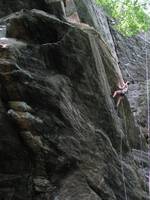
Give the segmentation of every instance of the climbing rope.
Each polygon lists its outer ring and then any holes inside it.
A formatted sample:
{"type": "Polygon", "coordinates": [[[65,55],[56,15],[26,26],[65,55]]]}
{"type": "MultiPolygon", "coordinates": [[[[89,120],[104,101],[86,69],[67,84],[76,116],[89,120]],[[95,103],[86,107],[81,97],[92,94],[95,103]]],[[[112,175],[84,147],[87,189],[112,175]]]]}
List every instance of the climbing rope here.
{"type": "MultiPolygon", "coordinates": [[[[123,139],[121,135],[120,153],[121,159],[121,168],[122,174],[123,184],[124,188],[125,200],[128,200],[127,194],[127,190],[125,180],[125,174],[123,164],[123,139]]],[[[127,134],[127,128],[125,116],[124,106],[122,106],[123,110],[123,118],[125,129],[125,137],[127,134]]]]}
{"type": "MultiPolygon", "coordinates": [[[[147,35],[145,32],[145,64],[146,80],[146,90],[147,106],[147,123],[148,137],[149,140],[150,136],[150,117],[149,112],[150,106],[149,102],[150,104],[149,89],[149,74],[148,63],[148,59],[147,44],[147,35]]],[[[150,144],[148,139],[148,158],[150,164],[150,144]]],[[[149,186],[148,184],[149,192],[149,197],[150,195],[150,168],[148,173],[149,177],[149,186]]]]}
{"type": "Polygon", "coordinates": [[[120,151],[120,155],[121,165],[121,171],[122,175],[123,185],[124,190],[125,200],[128,200],[127,194],[127,190],[125,180],[125,175],[123,163],[123,140],[121,135],[120,151]]]}
{"type": "MultiPolygon", "coordinates": [[[[148,135],[150,138],[150,119],[149,110],[150,106],[149,104],[150,100],[149,91],[149,81],[148,83],[149,77],[149,73],[148,64],[147,60],[148,62],[147,56],[148,58],[148,54],[146,46],[146,40],[147,42],[146,36],[146,32],[145,34],[145,51],[146,59],[145,64],[146,80],[146,91],[147,103],[147,107],[148,123],[147,127],[148,131],[148,135]]],[[[126,184],[124,178],[125,172],[124,174],[124,169],[123,164],[121,164],[121,168],[122,172],[123,180],[124,187],[125,197],[126,200],[128,199],[127,197],[127,193],[126,184]]],[[[124,105],[123,108],[123,116],[124,116],[123,118],[125,126],[125,131],[127,135],[127,128],[125,116],[124,105]]],[[[121,158],[121,162],[123,161],[122,152],[123,154],[122,149],[122,136],[121,139],[120,152],[121,158]]],[[[150,162],[150,143],[148,143],[148,154],[149,164],[150,162]]],[[[150,195],[150,168],[149,170],[149,178],[148,176],[149,180],[149,187],[148,185],[149,191],[149,197],[150,195]]],[[[140,144],[141,158],[142,156],[142,142],[140,137],[140,144]]],[[[142,163],[142,167],[144,170],[143,161],[142,163]]],[[[141,131],[140,132],[141,134],[141,131]]]]}
{"type": "MultiPolygon", "coordinates": [[[[120,161],[121,165],[121,171],[123,183],[123,187],[124,191],[125,200],[128,200],[127,194],[127,190],[125,180],[125,175],[123,163],[123,138],[121,137],[123,137],[121,134],[120,149],[120,157],[121,163],[120,161]]],[[[97,11],[96,10],[92,0],[89,1],[91,1],[92,9],[94,12],[97,19],[98,24],[101,26],[97,15],[98,15],[97,11]]],[[[126,126],[125,124],[125,128],[126,130],[126,126]]]]}
{"type": "MultiPolygon", "coordinates": [[[[120,148],[120,152],[121,168],[123,184],[125,199],[126,200],[128,200],[127,191],[127,189],[125,179],[125,173],[123,163],[123,138],[121,135],[120,148]]],[[[150,120],[149,113],[149,92],[148,77],[149,79],[148,75],[148,71],[147,58],[147,48],[146,51],[146,78],[147,82],[146,87],[147,95],[147,99],[148,115],[148,134],[150,134],[149,131],[150,129],[149,124],[150,120]]],[[[91,1],[91,7],[93,12],[94,12],[97,19],[97,23],[101,26],[99,19],[99,14],[96,9],[95,4],[94,6],[93,0],[89,0],[91,1]]],[[[141,158],[142,156],[142,141],[140,137],[140,144],[141,158]]],[[[124,120],[125,128],[126,136],[127,134],[127,130],[126,119],[122,119],[124,120]]],[[[126,71],[130,78],[134,81],[134,79],[129,73],[127,69],[126,71]]],[[[150,169],[149,171],[149,195],[150,193],[150,169]]],[[[125,118],[125,114],[124,107],[123,108],[123,118],[125,118]]],[[[149,160],[150,158],[150,146],[148,147],[149,151],[149,160]]],[[[142,164],[142,168],[144,169],[143,165],[143,161],[142,164]]],[[[145,45],[146,43],[146,37],[145,39],[145,45]]]]}

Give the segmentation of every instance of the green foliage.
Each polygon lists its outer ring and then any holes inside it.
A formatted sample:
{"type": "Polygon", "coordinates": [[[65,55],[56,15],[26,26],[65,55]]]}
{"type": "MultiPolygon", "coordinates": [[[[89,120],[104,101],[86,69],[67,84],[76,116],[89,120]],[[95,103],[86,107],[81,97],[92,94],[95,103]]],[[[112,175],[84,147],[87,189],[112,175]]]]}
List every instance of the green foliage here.
{"type": "Polygon", "coordinates": [[[147,31],[150,27],[150,16],[145,12],[146,6],[149,0],[145,0],[142,4],[140,0],[96,0],[97,3],[101,5],[108,14],[110,16],[115,19],[116,22],[114,26],[119,31],[124,35],[129,36],[131,36],[143,31],[147,31]]]}

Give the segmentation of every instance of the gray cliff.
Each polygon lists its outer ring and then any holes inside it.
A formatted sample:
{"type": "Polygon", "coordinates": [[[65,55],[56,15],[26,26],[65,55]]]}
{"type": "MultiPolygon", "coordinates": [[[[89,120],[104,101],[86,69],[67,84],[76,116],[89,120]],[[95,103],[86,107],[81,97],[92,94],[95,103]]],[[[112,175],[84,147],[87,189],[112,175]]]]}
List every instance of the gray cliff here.
{"type": "MultiPolygon", "coordinates": [[[[67,8],[64,7],[64,1],[56,0],[25,1],[19,0],[14,1],[6,0],[0,2],[2,8],[0,12],[0,24],[6,27],[6,37],[0,39],[0,133],[0,200],[148,200],[148,189],[144,172],[140,174],[140,167],[133,154],[133,149],[139,151],[141,134],[130,108],[130,104],[126,96],[117,110],[116,103],[112,97],[112,93],[116,88],[118,78],[122,76],[118,63],[118,53],[116,49],[116,44],[110,30],[107,19],[102,10],[98,9],[101,21],[97,22],[93,2],[83,0],[67,1],[67,8]],[[71,22],[69,17],[75,12],[80,22],[75,23],[71,22]]],[[[143,138],[143,150],[146,143],[143,138]]],[[[123,58],[123,52],[119,57],[119,59],[123,58]]]]}

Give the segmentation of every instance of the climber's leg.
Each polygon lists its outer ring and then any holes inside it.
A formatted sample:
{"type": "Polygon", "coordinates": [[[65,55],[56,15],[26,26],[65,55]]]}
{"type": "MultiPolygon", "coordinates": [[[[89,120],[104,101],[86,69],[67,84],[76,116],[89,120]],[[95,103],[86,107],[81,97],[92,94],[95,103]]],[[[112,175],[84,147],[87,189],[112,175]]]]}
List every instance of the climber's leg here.
{"type": "Polygon", "coordinates": [[[113,99],[116,95],[121,94],[122,91],[120,90],[116,90],[113,94],[113,99]]]}
{"type": "Polygon", "coordinates": [[[117,105],[116,106],[118,107],[120,103],[123,98],[123,96],[119,96],[117,101],[117,105]]]}

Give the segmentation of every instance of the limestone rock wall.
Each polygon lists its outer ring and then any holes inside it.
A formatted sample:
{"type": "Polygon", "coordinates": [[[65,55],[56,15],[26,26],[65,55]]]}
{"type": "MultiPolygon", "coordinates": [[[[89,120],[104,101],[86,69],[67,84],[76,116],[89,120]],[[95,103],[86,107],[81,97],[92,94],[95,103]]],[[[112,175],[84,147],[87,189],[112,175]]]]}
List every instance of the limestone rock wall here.
{"type": "Polygon", "coordinates": [[[0,140],[0,199],[8,199],[20,200],[24,199],[33,200],[77,200],[81,199],[86,200],[124,200],[127,195],[128,200],[148,200],[147,187],[144,177],[139,174],[138,170],[138,166],[134,161],[131,152],[131,148],[139,148],[139,132],[135,125],[133,117],[126,97],[117,111],[115,108],[115,103],[112,97],[112,93],[116,85],[118,75],[116,75],[116,66],[117,62],[107,44],[93,27],[68,22],[64,15],[64,6],[61,1],[47,2],[49,6],[55,4],[55,10],[53,6],[53,12],[47,11],[39,5],[39,1],[33,2],[34,9],[30,10],[32,2],[26,7],[27,1],[19,1],[18,7],[13,7],[9,10],[10,1],[7,1],[3,15],[5,17],[0,19],[0,24],[6,25],[6,38],[0,38],[0,140]],[[23,7],[28,8],[27,10],[18,10],[23,7]],[[53,15],[58,12],[58,15],[53,15]],[[61,8],[60,12],[57,11],[61,8]]]}

